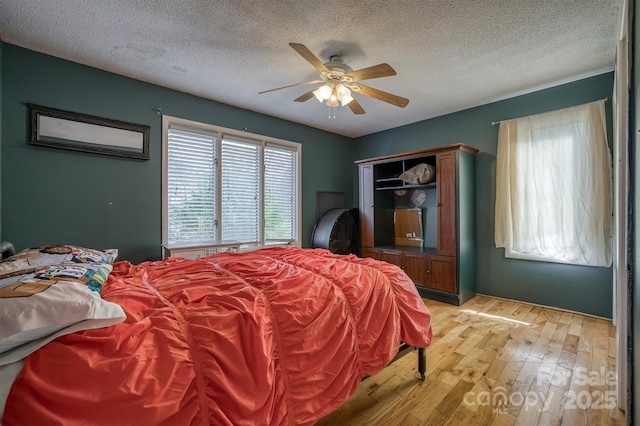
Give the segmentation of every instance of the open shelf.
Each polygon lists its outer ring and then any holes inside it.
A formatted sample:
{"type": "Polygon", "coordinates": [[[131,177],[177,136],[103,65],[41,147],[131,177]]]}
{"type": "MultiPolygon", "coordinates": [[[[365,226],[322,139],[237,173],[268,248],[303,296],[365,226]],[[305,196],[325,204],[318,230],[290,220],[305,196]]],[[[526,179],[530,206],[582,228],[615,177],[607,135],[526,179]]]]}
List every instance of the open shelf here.
{"type": "MultiPolygon", "coordinates": [[[[399,179],[395,179],[394,185],[386,186],[380,186],[376,185],[376,190],[395,190],[402,189],[423,188],[431,188],[436,187],[436,182],[432,182],[425,184],[407,184],[399,179]]],[[[377,179],[376,184],[381,181],[377,179]]],[[[388,182],[392,179],[387,179],[388,182]]]]}
{"type": "Polygon", "coordinates": [[[415,166],[424,163],[435,167],[436,159],[436,155],[428,155],[419,157],[381,163],[375,164],[374,183],[376,190],[392,190],[418,188],[424,188],[435,187],[435,178],[430,182],[422,184],[408,183],[399,178],[401,174],[415,166]]]}

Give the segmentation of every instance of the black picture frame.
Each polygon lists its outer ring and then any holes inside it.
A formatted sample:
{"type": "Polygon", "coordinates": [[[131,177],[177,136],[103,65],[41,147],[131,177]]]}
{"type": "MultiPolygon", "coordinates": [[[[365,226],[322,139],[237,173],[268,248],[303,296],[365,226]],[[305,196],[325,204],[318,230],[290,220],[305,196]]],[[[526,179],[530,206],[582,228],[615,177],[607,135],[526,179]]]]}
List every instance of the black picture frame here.
{"type": "Polygon", "coordinates": [[[149,160],[149,140],[150,126],[105,118],[47,107],[33,104],[27,104],[30,110],[31,124],[31,136],[29,143],[35,145],[87,152],[123,157],[145,160],[149,160]]]}

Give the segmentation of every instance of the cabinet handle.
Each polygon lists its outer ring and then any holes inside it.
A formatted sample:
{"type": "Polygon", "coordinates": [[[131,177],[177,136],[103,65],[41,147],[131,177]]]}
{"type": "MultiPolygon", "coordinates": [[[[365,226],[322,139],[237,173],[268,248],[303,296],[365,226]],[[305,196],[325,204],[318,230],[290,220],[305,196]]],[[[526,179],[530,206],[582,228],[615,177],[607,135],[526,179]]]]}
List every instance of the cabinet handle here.
{"type": "Polygon", "coordinates": [[[374,205],[372,204],[371,203],[370,208],[374,208],[374,205]]]}
{"type": "Polygon", "coordinates": [[[431,274],[431,271],[429,270],[426,271],[427,274],[431,274]]]}

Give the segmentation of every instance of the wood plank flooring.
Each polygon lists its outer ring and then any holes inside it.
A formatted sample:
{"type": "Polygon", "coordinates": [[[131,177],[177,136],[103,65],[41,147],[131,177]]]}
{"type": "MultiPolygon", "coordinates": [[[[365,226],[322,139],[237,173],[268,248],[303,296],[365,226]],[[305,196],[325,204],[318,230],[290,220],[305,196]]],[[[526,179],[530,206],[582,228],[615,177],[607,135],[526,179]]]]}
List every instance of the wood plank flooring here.
{"type": "Polygon", "coordinates": [[[417,380],[417,355],[414,351],[363,382],[356,393],[339,409],[319,422],[318,425],[528,425],[625,425],[624,413],[615,407],[616,386],[615,365],[616,348],[615,327],[608,320],[522,303],[483,296],[478,296],[460,307],[423,299],[431,312],[434,338],[427,352],[427,375],[424,381],[417,380]]]}

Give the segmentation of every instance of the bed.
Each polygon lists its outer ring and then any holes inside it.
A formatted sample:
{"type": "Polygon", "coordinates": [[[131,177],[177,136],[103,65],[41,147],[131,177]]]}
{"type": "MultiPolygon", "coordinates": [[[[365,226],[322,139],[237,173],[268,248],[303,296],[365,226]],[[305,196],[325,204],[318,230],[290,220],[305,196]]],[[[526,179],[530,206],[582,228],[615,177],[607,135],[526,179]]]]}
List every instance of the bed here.
{"type": "MultiPolygon", "coordinates": [[[[240,253],[225,253],[198,259],[171,258],[134,265],[125,261],[116,261],[117,251],[86,249],[70,246],[49,246],[29,249],[0,262],[0,312],[3,316],[0,338],[0,363],[7,374],[0,373],[0,382],[8,389],[2,425],[43,424],[197,424],[235,425],[280,424],[311,425],[338,408],[355,391],[362,379],[380,371],[402,352],[420,347],[418,368],[424,376],[424,349],[432,342],[430,316],[412,281],[398,267],[377,260],[331,254],[328,250],[275,247],[240,253]],[[63,301],[42,301],[47,318],[40,328],[6,332],[13,307],[19,302],[30,308],[39,298],[54,294],[58,287],[70,289],[90,298],[93,311],[50,325],[51,317],[70,315],[68,306],[52,309],[51,304],[68,302],[66,294],[63,301]],[[17,273],[26,271],[30,276],[16,284],[17,273]]],[[[21,326],[28,321],[20,317],[14,322],[21,326]]]]}

